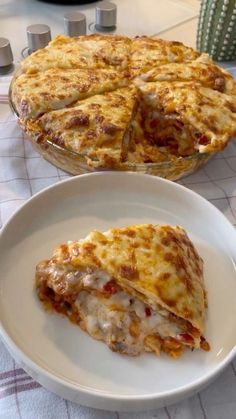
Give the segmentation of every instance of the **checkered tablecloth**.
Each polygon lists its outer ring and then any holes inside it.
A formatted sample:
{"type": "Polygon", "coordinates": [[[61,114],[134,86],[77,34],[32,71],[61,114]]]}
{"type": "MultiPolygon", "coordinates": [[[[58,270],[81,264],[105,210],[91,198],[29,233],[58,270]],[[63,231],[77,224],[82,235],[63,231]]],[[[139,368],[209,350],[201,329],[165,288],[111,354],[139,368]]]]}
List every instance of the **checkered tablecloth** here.
{"type": "MultiPolygon", "coordinates": [[[[175,405],[149,412],[135,413],[124,413],[100,411],[80,406],[62,399],[44,389],[21,369],[10,356],[4,345],[0,342],[0,419],[71,419],[75,418],[98,419],[186,419],[236,419],[236,360],[230,364],[220,377],[206,389],[193,397],[175,405]]],[[[13,212],[35,193],[67,177],[65,173],[43,160],[33,148],[29,142],[25,140],[7,103],[0,103],[0,225],[4,225],[13,212]]],[[[211,160],[204,168],[180,181],[180,183],[200,194],[219,208],[236,227],[236,142],[231,142],[224,151],[211,160]]],[[[0,102],[2,93],[8,81],[0,78],[0,102]]],[[[236,73],[236,69],[230,69],[236,73]]]]}

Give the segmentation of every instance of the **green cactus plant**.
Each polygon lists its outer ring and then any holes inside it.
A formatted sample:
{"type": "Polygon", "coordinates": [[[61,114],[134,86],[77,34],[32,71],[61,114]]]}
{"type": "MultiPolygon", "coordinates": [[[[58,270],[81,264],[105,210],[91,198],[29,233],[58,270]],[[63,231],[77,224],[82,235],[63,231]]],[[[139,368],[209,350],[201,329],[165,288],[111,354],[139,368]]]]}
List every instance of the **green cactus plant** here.
{"type": "Polygon", "coordinates": [[[236,0],[202,0],[198,25],[197,36],[197,49],[203,52],[207,52],[215,61],[231,61],[236,59],[236,0]]]}

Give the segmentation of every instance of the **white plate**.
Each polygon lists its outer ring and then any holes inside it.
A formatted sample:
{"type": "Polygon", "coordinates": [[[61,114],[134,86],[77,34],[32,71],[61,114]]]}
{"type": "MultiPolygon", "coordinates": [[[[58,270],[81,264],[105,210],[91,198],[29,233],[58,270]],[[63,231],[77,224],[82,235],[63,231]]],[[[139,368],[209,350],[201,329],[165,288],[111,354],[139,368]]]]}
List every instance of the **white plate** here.
{"type": "Polygon", "coordinates": [[[67,399],[93,407],[115,410],[143,410],[174,402],[191,395],[211,381],[232,359],[236,352],[235,342],[236,336],[236,277],[234,261],[236,257],[236,232],[223,215],[203,198],[179,185],[159,178],[138,174],[106,172],[75,177],[48,188],[32,198],[14,215],[2,231],[0,239],[0,303],[1,335],[15,358],[29,374],[47,388],[67,399]],[[113,226],[123,226],[137,223],[166,223],[182,225],[187,231],[205,261],[205,279],[209,297],[209,308],[206,326],[206,336],[212,347],[210,352],[199,351],[187,352],[177,361],[164,355],[159,358],[150,353],[134,358],[113,353],[101,342],[96,341],[60,315],[46,313],[35,295],[34,284],[34,270],[37,262],[51,255],[53,248],[61,242],[79,239],[95,228],[103,231],[113,226]]]}

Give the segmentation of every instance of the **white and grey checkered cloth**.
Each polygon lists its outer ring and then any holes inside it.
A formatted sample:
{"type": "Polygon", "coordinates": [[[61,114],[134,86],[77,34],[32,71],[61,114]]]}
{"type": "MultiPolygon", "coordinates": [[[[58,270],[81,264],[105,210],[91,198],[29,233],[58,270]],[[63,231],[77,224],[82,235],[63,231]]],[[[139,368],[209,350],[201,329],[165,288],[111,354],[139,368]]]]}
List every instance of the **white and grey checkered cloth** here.
{"type": "MultiPolygon", "coordinates": [[[[236,360],[229,366],[218,379],[206,389],[193,397],[170,407],[148,412],[136,413],[124,413],[100,411],[80,406],[62,399],[44,389],[21,369],[10,356],[4,345],[0,342],[0,419],[71,419],[75,418],[98,419],[204,419],[236,419],[236,360]]],[[[0,226],[4,225],[13,212],[35,193],[48,186],[55,183],[68,176],[62,171],[43,160],[28,141],[24,141],[23,135],[5,100],[9,81],[7,78],[0,78],[0,226]]],[[[180,181],[180,183],[200,194],[219,208],[236,227],[236,142],[231,142],[224,151],[211,160],[204,168],[180,181]]],[[[236,68],[231,70],[236,78],[236,68]]]]}

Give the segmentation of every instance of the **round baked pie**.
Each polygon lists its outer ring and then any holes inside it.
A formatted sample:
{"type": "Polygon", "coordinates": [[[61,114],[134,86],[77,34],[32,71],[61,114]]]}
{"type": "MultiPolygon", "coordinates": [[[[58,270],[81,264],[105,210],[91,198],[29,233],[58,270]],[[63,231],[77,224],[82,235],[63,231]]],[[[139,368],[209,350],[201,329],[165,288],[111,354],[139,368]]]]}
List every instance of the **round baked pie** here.
{"type": "Polygon", "coordinates": [[[229,140],[236,135],[236,84],[231,75],[213,63],[207,54],[202,54],[178,42],[171,42],[151,37],[141,36],[132,39],[124,36],[96,35],[73,37],[58,35],[46,48],[36,51],[21,62],[20,70],[12,82],[10,92],[11,103],[19,119],[20,126],[45,158],[69,172],[75,174],[87,171],[104,169],[141,171],[175,179],[195,169],[215,153],[223,149],[229,140]]]}

